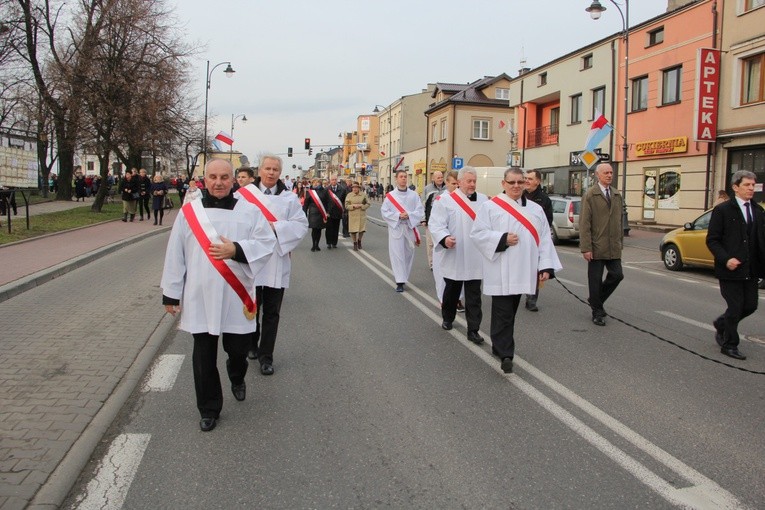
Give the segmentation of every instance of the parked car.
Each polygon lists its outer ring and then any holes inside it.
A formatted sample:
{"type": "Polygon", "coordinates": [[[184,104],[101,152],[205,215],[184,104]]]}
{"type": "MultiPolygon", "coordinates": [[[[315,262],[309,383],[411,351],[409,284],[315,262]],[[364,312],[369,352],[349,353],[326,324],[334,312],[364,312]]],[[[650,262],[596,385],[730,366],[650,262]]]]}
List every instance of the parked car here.
{"type": "Polygon", "coordinates": [[[551,231],[553,243],[557,245],[563,240],[579,240],[579,217],[581,209],[581,197],[575,196],[550,195],[553,213],[553,222],[551,231]]]}
{"type": "Polygon", "coordinates": [[[706,244],[707,231],[712,211],[710,208],[692,222],[686,223],[682,228],[678,228],[667,233],[661,240],[660,249],[663,262],[666,268],[673,271],[681,270],[685,265],[689,265],[710,268],[714,267],[714,259],[706,244]]]}

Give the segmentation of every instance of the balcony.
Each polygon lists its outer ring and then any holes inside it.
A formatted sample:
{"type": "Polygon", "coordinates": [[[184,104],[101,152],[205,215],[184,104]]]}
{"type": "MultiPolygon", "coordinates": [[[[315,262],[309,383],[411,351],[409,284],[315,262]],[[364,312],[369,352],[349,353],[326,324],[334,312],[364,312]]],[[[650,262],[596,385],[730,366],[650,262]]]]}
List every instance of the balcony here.
{"type": "Polygon", "coordinates": [[[534,129],[532,129],[527,131],[526,144],[525,143],[526,148],[532,148],[550,145],[555,145],[558,143],[559,129],[559,125],[549,125],[534,129]]]}

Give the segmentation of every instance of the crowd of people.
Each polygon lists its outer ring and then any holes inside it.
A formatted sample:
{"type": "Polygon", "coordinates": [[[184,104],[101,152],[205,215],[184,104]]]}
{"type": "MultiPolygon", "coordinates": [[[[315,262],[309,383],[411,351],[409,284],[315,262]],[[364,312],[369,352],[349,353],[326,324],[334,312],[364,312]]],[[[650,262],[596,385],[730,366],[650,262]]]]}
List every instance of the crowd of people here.
{"type": "MultiPolygon", "coordinates": [[[[263,155],[256,173],[251,167],[234,170],[229,161],[214,159],[206,165],[203,186],[190,185],[170,236],[162,279],[163,303],[170,314],[181,312],[180,327],[194,336],[193,368],[201,431],[211,431],[220,417],[223,397],[216,361],[219,336],[228,357],[226,365],[232,393],[238,401],[246,399],[247,358],[258,361],[262,375],[274,375],[274,351],[285,290],[290,286],[291,254],[311,230],[311,252],[321,251],[322,233],[326,249],[336,249],[340,235],[352,238],[354,250],[361,250],[371,199],[361,183],[337,178],[304,180],[281,179],[282,161],[278,155],[263,155]]],[[[467,166],[458,172],[436,173],[421,197],[409,187],[406,171],[395,172],[395,186],[384,195],[380,213],[387,226],[388,250],[396,292],[405,292],[417,247],[421,245],[420,226],[425,226],[429,264],[434,276],[444,330],[452,330],[457,312],[464,306],[468,340],[478,345],[485,341],[480,334],[483,295],[491,297],[490,335],[493,354],[499,359],[501,371],[512,373],[515,350],[515,320],[521,300],[526,297],[526,310],[537,312],[540,289],[563,268],[551,238],[552,203],[542,188],[540,172],[509,167],[504,173],[500,190],[491,198],[476,191],[477,171],[467,166]]],[[[716,338],[723,354],[739,359],[746,359],[738,350],[737,324],[757,308],[757,277],[765,275],[765,210],[749,202],[754,189],[754,174],[733,175],[736,197],[714,208],[708,244],[716,259],[716,273],[729,308],[715,320],[716,338]]],[[[583,197],[580,218],[580,250],[588,266],[588,301],[595,326],[606,326],[605,304],[624,278],[621,262],[624,230],[622,223],[623,196],[612,186],[613,168],[604,163],[596,167],[595,182],[583,197]]],[[[138,177],[130,174],[125,191],[134,197],[133,212],[141,194],[138,177]]]]}

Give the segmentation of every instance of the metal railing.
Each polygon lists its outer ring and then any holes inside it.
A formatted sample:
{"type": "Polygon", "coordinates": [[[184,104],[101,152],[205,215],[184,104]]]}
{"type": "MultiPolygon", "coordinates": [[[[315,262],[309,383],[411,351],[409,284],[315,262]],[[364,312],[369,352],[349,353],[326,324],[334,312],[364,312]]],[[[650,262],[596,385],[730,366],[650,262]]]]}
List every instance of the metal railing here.
{"type": "Polygon", "coordinates": [[[528,130],[526,140],[526,148],[531,148],[549,145],[554,145],[558,143],[559,131],[559,125],[549,125],[538,128],[528,130]]]}

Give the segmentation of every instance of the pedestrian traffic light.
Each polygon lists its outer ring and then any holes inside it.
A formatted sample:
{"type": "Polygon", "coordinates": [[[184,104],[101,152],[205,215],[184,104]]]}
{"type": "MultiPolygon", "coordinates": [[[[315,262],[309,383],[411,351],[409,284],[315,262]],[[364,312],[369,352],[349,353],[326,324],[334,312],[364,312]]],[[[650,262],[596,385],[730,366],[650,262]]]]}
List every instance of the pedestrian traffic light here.
{"type": "Polygon", "coordinates": [[[309,156],[312,155],[312,148],[308,148],[308,154],[309,156]]]}
{"type": "Polygon", "coordinates": [[[365,167],[363,167],[360,169],[360,173],[363,177],[366,173],[366,171],[365,167]]]}
{"type": "Polygon", "coordinates": [[[292,147],[288,147],[288,149],[287,153],[288,157],[292,157],[293,155],[293,149],[292,147]]]}
{"type": "Polygon", "coordinates": [[[305,150],[309,150],[310,148],[311,143],[310,138],[305,138],[304,142],[305,146],[305,150]]]}

